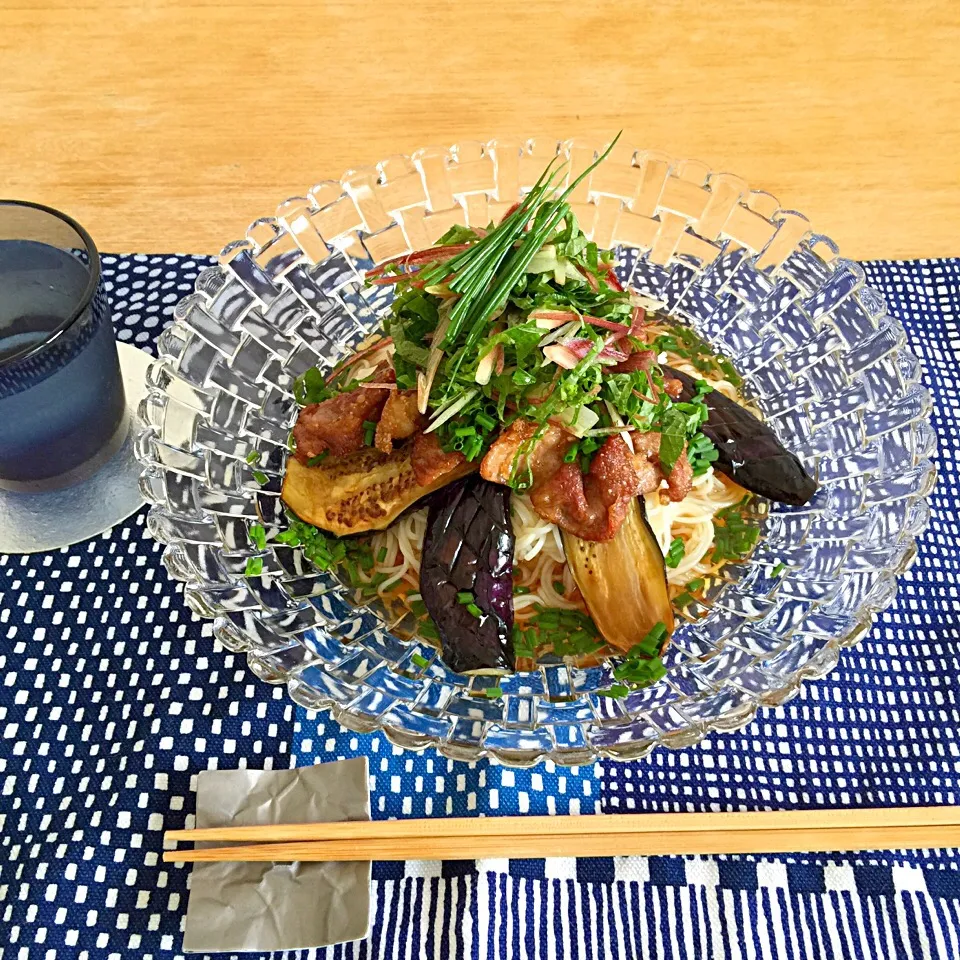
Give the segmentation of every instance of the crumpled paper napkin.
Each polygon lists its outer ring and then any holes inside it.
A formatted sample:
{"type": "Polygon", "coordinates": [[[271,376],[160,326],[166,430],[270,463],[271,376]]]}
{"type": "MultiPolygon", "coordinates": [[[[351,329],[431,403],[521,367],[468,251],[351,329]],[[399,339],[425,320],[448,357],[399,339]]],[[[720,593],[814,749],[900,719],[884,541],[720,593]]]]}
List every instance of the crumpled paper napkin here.
{"type": "MultiPolygon", "coordinates": [[[[369,932],[370,861],[336,863],[195,863],[192,872],[183,948],[187,952],[264,951],[317,947],[362,938],[369,932]]],[[[366,757],[295,769],[268,771],[243,770],[205,771],[198,775],[196,827],[360,820],[370,820],[370,812],[366,757]]]]}

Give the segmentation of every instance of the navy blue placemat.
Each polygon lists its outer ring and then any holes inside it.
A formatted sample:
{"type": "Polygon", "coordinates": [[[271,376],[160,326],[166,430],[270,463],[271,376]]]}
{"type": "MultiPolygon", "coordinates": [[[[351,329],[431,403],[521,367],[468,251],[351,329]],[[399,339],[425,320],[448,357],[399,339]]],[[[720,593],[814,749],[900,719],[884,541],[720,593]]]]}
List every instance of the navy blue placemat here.
{"type": "MultiPolygon", "coordinates": [[[[578,769],[509,770],[492,763],[459,764],[434,753],[404,754],[379,735],[358,735],[288,702],[283,689],[267,687],[248,672],[243,657],[226,652],[213,640],[211,625],[192,616],[159,563],[160,547],[144,532],[144,511],[104,536],[56,554],[0,558],[0,957],[163,957],[179,954],[189,875],[159,862],[163,831],[189,821],[197,771],[211,767],[283,767],[365,754],[370,758],[372,805],[376,817],[759,807],[955,803],[960,771],[957,694],[960,653],[956,452],[960,420],[956,388],[960,369],[960,260],[865,263],[868,277],[904,322],[937,401],[934,424],[941,439],[941,479],[932,501],[934,519],[896,602],[830,676],[736,734],[713,736],[687,752],[659,751],[637,764],[600,763],[578,769]]],[[[579,957],[958,957],[960,952],[960,859],[948,852],[868,856],[511,860],[508,850],[485,849],[471,862],[375,864],[371,936],[364,942],[315,952],[319,957],[579,957]]],[[[147,350],[208,259],[175,256],[103,257],[119,337],[147,350]]]]}

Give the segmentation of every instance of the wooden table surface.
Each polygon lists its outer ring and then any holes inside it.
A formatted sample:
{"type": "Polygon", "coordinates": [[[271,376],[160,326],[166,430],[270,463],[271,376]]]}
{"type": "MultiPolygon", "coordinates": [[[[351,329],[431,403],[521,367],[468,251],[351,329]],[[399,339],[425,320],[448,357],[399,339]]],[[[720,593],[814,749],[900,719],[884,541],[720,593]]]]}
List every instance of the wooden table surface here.
{"type": "Polygon", "coordinates": [[[622,126],[626,142],[704,161],[777,195],[783,206],[801,211],[847,255],[860,258],[960,255],[960,2],[854,0],[821,2],[733,0],[717,5],[666,0],[627,3],[466,0],[311,2],[304,0],[0,0],[0,194],[50,203],[76,215],[105,250],[215,252],[279,202],[345,170],[422,146],[505,135],[608,138],[622,126]]]}

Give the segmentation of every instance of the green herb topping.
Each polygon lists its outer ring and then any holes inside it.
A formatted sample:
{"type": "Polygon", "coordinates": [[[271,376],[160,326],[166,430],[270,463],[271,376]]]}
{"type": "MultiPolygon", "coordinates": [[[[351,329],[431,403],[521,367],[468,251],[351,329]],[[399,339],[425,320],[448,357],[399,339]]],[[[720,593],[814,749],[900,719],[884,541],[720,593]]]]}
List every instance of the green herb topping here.
{"type": "Polygon", "coordinates": [[[579,656],[595,652],[604,646],[604,641],[591,618],[580,611],[555,608],[544,608],[526,621],[523,627],[515,626],[513,639],[515,652],[518,656],[533,656],[536,649],[549,645],[556,656],[579,656]]]}
{"type": "MultiPolygon", "coordinates": [[[[596,450],[618,429],[660,433],[659,463],[668,475],[686,449],[696,476],[705,473],[718,454],[700,429],[709,414],[703,397],[711,388],[702,380],[690,402],[674,402],[664,390],[661,368],[612,371],[634,349],[648,346],[636,337],[644,312],[616,279],[611,252],[602,253],[582,232],[568,203],[569,193],[606,157],[606,152],[561,190],[562,167],[555,159],[524,198],[500,223],[481,231],[453,226],[430,251],[418,253],[410,272],[402,259],[373,270],[369,283],[396,282],[396,295],[385,327],[394,344],[393,362],[398,389],[417,389],[430,417],[430,427],[445,451],[459,451],[471,462],[483,456],[499,432],[519,416],[538,427],[515,460],[518,465],[542,436],[549,420],[564,424],[578,439],[563,458],[588,473],[596,450]]],[[[678,327],[676,334],[658,336],[656,344],[678,351],[706,374],[727,375],[703,342],[691,332],[678,327]]],[[[529,487],[528,471],[516,470],[511,482],[517,490],[529,487]]],[[[307,383],[304,376],[303,395],[322,389],[316,377],[307,383]]]]}
{"type": "Polygon", "coordinates": [[[652,685],[666,675],[666,669],[660,658],[660,653],[668,633],[666,625],[659,621],[638,644],[634,645],[622,662],[614,668],[613,675],[617,683],[606,690],[596,692],[601,695],[618,698],[628,695],[631,691],[652,685]]]}
{"type": "Polygon", "coordinates": [[[676,537],[671,542],[665,557],[665,562],[666,566],[672,569],[678,567],[685,554],[685,544],[682,538],[676,537]]]}
{"type": "Polygon", "coordinates": [[[751,498],[748,494],[737,503],[718,512],[713,519],[714,535],[714,547],[710,562],[715,563],[726,560],[734,560],[742,558],[753,549],[759,536],[759,526],[747,524],[744,519],[744,510],[751,498]]]}

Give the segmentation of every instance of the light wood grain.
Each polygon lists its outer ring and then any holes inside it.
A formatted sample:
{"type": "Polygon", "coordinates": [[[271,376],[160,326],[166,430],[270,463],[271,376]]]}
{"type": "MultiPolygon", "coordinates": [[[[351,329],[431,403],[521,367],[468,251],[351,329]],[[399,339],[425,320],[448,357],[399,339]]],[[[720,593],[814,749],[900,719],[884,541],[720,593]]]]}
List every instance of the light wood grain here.
{"type": "Polygon", "coordinates": [[[794,3],[732,0],[724,4],[497,2],[296,2],[189,0],[0,0],[0,193],[59,205],[87,225],[103,249],[214,252],[282,200],[349,168],[422,146],[504,135],[609,136],[622,126],[626,140],[738,174],[804,214],[855,258],[960,255],[960,66],[960,3],[863,0],[794,3]]]}
{"type": "Polygon", "coordinates": [[[894,830],[923,824],[932,828],[960,827],[960,806],[927,806],[917,807],[734,812],[615,814],[584,817],[568,816],[542,816],[411,819],[208,827],[165,831],[165,840],[175,842],[284,842],[299,841],[416,839],[426,837],[460,837],[469,835],[484,841],[524,835],[615,835],[667,832],[731,832],[872,828],[879,827],[894,830]]]}
{"type": "Polygon", "coordinates": [[[891,809],[780,811],[769,812],[614,815],[610,816],[477,818],[283,825],[167,832],[166,839],[219,840],[276,840],[282,842],[255,842],[248,845],[166,851],[165,862],[224,861],[338,861],[342,860],[471,859],[481,856],[540,857],[747,853],[819,852],[953,847],[960,845],[960,808],[953,807],[891,809]]]}
{"type": "Polygon", "coordinates": [[[794,853],[813,852],[840,852],[940,848],[960,845],[960,827],[940,828],[919,825],[891,830],[881,827],[839,830],[756,831],[748,834],[722,831],[713,833],[667,832],[618,835],[596,834],[510,837],[503,845],[480,842],[474,837],[435,837],[380,840],[310,841],[166,852],[164,862],[276,862],[313,861],[326,862],[372,860],[448,860],[487,857],[535,858],[794,853]]]}

